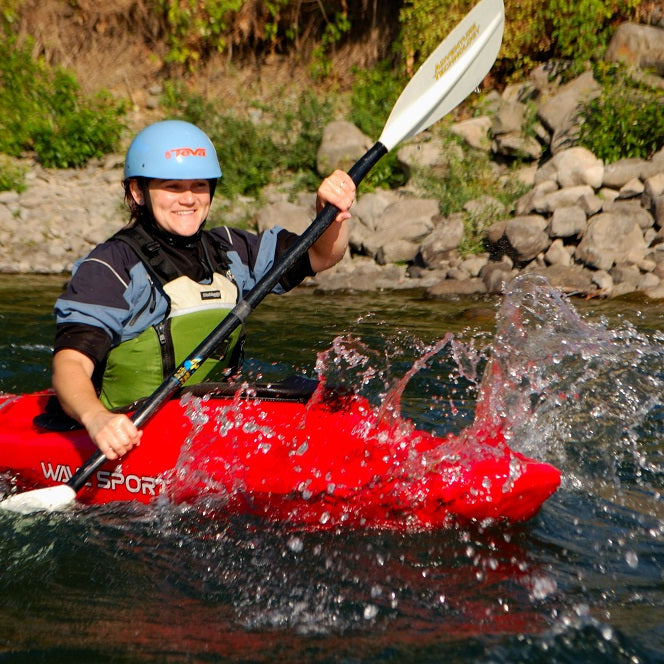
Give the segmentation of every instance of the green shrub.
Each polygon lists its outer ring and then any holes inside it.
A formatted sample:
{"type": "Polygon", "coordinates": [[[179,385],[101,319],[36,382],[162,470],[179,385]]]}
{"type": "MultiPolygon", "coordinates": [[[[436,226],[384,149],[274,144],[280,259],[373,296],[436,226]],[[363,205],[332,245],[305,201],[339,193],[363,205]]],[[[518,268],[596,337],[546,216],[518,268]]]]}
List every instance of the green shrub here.
{"type": "MultiPolygon", "coordinates": [[[[239,43],[256,40],[259,36],[268,43],[275,43],[279,34],[280,13],[290,4],[290,0],[264,0],[251,6],[241,0],[158,0],[157,7],[165,16],[170,49],[167,57],[168,61],[186,65],[193,69],[198,62],[211,52],[226,52],[230,43],[239,43]],[[235,23],[242,10],[246,11],[243,29],[239,30],[235,23]]],[[[284,37],[292,41],[296,35],[290,25],[284,32],[284,37]]]]}
{"type": "Polygon", "coordinates": [[[586,61],[595,61],[602,57],[609,42],[617,21],[631,17],[637,7],[641,4],[641,0],[549,0],[543,4],[545,18],[552,27],[552,37],[556,47],[556,56],[574,60],[582,64],[586,61]]]}
{"type": "MultiPolygon", "coordinates": [[[[391,111],[404,86],[404,81],[395,74],[389,62],[383,61],[370,70],[355,69],[351,98],[350,120],[373,141],[378,140],[391,111]]],[[[394,188],[405,184],[406,176],[400,167],[395,151],[387,155],[373,168],[364,181],[364,186],[369,189],[377,187],[394,188]]]]}
{"type": "Polygon", "coordinates": [[[124,105],[104,93],[91,97],[83,96],[73,75],[62,69],[52,69],[42,61],[33,59],[27,45],[19,46],[13,36],[5,35],[3,47],[0,57],[0,151],[13,156],[18,156],[27,151],[34,151],[38,160],[46,167],[80,167],[91,158],[101,156],[117,148],[123,128],[124,105]]]}
{"type": "MultiPolygon", "coordinates": [[[[603,55],[615,27],[620,21],[633,19],[642,1],[635,0],[505,0],[506,21],[503,42],[493,74],[498,75],[504,74],[518,76],[527,72],[538,63],[554,58],[562,58],[575,61],[570,73],[578,72],[586,61],[598,59],[603,55]]],[[[412,73],[466,14],[472,5],[466,0],[412,0],[403,6],[400,12],[402,58],[407,72],[412,73]]]]}
{"type": "Polygon", "coordinates": [[[660,91],[653,90],[632,80],[622,66],[610,66],[599,70],[596,74],[602,84],[602,91],[600,96],[587,102],[582,110],[583,120],[579,141],[607,164],[619,159],[631,157],[648,158],[664,146],[664,105],[660,91]]]}
{"type": "Polygon", "coordinates": [[[7,155],[0,154],[0,191],[6,191],[13,190],[20,193],[26,189],[25,179],[27,168],[17,160],[7,155]]]}
{"type": "MultiPolygon", "coordinates": [[[[525,185],[520,185],[517,178],[507,178],[503,181],[497,178],[489,156],[485,152],[471,149],[461,143],[460,139],[443,129],[439,130],[444,146],[444,153],[447,157],[448,165],[446,175],[442,177],[428,170],[418,170],[413,175],[413,183],[429,195],[438,200],[441,214],[446,215],[463,211],[466,203],[484,196],[491,196],[504,205],[507,210],[511,209],[514,201],[524,194],[527,189],[525,185]]],[[[485,250],[484,244],[486,229],[498,219],[494,210],[487,208],[484,215],[474,215],[464,212],[464,224],[465,232],[460,248],[462,255],[478,253],[485,250]]]]}
{"type": "Polygon", "coordinates": [[[330,96],[319,97],[311,91],[305,91],[290,104],[286,104],[284,108],[276,111],[276,120],[272,126],[272,132],[279,147],[278,156],[278,165],[281,170],[296,176],[297,180],[296,186],[313,190],[319,185],[320,178],[317,172],[317,154],[325,127],[334,117],[335,104],[330,96]]]}

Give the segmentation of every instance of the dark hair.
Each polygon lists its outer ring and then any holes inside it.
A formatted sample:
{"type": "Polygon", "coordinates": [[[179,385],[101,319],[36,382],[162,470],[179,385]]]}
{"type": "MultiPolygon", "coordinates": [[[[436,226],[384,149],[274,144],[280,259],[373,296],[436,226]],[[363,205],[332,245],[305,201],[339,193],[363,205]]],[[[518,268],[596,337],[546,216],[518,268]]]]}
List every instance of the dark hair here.
{"type": "Polygon", "coordinates": [[[147,205],[139,205],[135,200],[131,192],[130,185],[131,179],[135,179],[144,196],[144,201],[148,200],[149,179],[144,177],[138,177],[134,178],[128,178],[123,181],[124,192],[125,190],[124,200],[130,214],[130,224],[152,218],[147,205]]]}

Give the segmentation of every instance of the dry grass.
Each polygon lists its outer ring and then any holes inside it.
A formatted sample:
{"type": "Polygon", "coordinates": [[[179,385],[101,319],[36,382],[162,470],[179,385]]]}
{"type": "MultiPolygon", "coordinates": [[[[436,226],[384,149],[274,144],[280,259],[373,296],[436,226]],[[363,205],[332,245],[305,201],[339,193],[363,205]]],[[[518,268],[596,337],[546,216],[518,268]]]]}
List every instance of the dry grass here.
{"type": "MultiPolygon", "coordinates": [[[[192,72],[165,63],[168,47],[165,21],[154,9],[154,0],[118,0],[103,3],[96,0],[77,0],[74,7],[64,0],[24,0],[19,25],[19,34],[28,35],[34,40],[34,55],[44,57],[49,64],[62,66],[74,72],[85,94],[105,89],[116,96],[129,99],[140,117],[137,121],[141,125],[150,115],[146,107],[150,89],[169,77],[185,80],[191,89],[232,109],[245,107],[249,99],[270,102],[287,92],[293,94],[317,85],[310,77],[309,60],[316,36],[327,17],[321,17],[320,2],[307,0],[292,4],[299,12],[300,37],[285,53],[262,42],[266,17],[261,14],[262,3],[255,0],[246,1],[229,29],[229,49],[223,54],[211,54],[192,72]]],[[[346,90],[352,81],[351,71],[354,66],[368,67],[390,52],[391,40],[385,35],[394,29],[377,0],[363,0],[351,6],[363,20],[361,39],[351,39],[333,54],[331,74],[323,85],[346,90]]],[[[338,0],[339,10],[350,3],[338,0]]],[[[292,22],[293,17],[283,17],[292,22]]]]}

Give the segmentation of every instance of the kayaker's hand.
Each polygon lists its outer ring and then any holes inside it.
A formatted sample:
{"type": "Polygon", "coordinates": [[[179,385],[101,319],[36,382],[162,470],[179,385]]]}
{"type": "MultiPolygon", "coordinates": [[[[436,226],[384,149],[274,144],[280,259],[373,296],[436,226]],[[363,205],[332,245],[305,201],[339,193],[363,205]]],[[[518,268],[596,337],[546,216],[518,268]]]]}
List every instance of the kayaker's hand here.
{"type": "Polygon", "coordinates": [[[330,203],[340,210],[335,219],[336,222],[342,222],[351,218],[350,209],[355,200],[356,187],[353,181],[347,173],[341,170],[335,170],[332,174],[323,180],[320,185],[317,192],[317,211],[320,212],[326,203],[330,203]]]}
{"type": "Polygon", "coordinates": [[[126,415],[114,413],[107,411],[100,411],[84,423],[91,438],[108,459],[114,460],[122,456],[139,444],[142,433],[126,415]]]}

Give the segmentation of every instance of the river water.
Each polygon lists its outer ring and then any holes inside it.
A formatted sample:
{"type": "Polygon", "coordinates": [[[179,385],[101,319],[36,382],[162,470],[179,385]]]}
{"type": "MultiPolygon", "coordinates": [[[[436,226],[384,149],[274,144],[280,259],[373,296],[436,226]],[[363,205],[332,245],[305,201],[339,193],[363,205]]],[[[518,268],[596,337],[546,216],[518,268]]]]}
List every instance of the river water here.
{"type": "MultiPolygon", "coordinates": [[[[211,519],[204,511],[176,506],[115,505],[28,516],[0,515],[0,662],[626,662],[664,662],[664,305],[639,300],[601,301],[567,300],[537,280],[522,280],[502,299],[445,303],[424,300],[418,292],[315,296],[308,290],[263,302],[249,320],[246,371],[253,378],[282,379],[294,371],[313,377],[318,370],[381,404],[393,386],[450,331],[454,336],[411,378],[400,400],[400,410],[422,428],[442,434],[469,426],[477,406],[504,420],[512,447],[560,468],[563,485],[525,525],[467,524],[429,532],[296,531],[235,515],[211,519]]],[[[52,330],[51,305],[62,284],[62,277],[0,277],[0,391],[23,392],[48,386],[52,330]]],[[[12,477],[0,479],[0,493],[10,489],[12,477]]]]}

